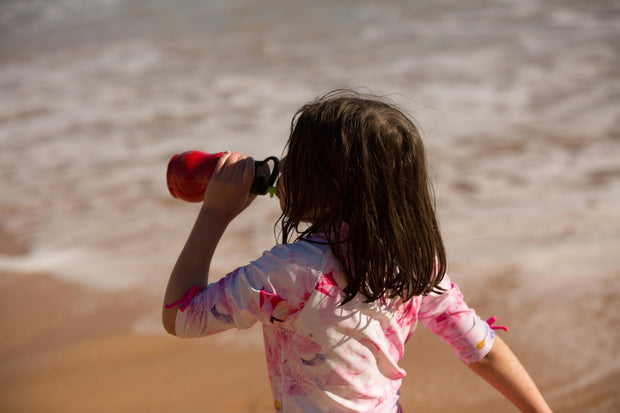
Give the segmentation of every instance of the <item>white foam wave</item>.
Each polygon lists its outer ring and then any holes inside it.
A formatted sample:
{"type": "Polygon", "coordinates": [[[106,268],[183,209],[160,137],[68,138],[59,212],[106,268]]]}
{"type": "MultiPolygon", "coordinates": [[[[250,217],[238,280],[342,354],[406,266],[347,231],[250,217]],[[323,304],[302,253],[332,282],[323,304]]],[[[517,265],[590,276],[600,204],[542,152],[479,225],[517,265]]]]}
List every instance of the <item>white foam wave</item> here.
{"type": "Polygon", "coordinates": [[[13,272],[28,273],[46,273],[57,277],[62,280],[72,282],[86,287],[99,289],[105,291],[114,291],[123,290],[134,287],[145,280],[136,262],[128,259],[109,256],[81,248],[76,247],[62,250],[57,250],[50,248],[36,249],[28,254],[21,256],[0,256],[0,269],[13,272]]]}

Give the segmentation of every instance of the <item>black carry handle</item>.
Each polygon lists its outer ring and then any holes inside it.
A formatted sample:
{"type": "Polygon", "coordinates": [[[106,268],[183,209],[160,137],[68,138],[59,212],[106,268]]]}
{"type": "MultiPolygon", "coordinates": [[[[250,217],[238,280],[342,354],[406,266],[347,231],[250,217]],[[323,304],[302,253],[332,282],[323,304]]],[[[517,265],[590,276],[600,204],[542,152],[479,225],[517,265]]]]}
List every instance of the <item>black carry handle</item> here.
{"type": "Polygon", "coordinates": [[[278,176],[279,171],[278,166],[280,161],[277,157],[271,156],[262,161],[255,162],[255,175],[250,192],[252,194],[261,195],[265,195],[274,184],[278,176]],[[270,170],[269,165],[270,160],[273,162],[273,166],[270,170]]]}

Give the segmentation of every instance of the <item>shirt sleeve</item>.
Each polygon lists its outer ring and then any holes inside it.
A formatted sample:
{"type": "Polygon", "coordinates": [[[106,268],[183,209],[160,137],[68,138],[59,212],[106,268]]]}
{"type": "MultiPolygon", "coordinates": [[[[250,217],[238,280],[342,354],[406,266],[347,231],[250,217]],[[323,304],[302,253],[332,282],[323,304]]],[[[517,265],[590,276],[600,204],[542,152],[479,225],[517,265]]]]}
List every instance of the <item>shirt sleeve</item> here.
{"type": "Polygon", "coordinates": [[[458,286],[450,281],[447,274],[439,285],[447,291],[441,294],[432,293],[423,297],[419,313],[419,318],[422,323],[451,346],[454,353],[466,364],[474,363],[480,360],[491,350],[495,337],[495,333],[486,322],[481,320],[474,310],[468,307],[458,286]]]}
{"type": "Polygon", "coordinates": [[[232,328],[247,329],[257,322],[266,323],[291,323],[296,317],[309,297],[320,275],[316,265],[313,261],[318,253],[309,243],[301,242],[296,244],[279,245],[264,253],[259,259],[235,270],[216,282],[210,284],[193,298],[188,307],[183,311],[177,310],[175,329],[177,336],[189,338],[211,335],[232,328]]]}

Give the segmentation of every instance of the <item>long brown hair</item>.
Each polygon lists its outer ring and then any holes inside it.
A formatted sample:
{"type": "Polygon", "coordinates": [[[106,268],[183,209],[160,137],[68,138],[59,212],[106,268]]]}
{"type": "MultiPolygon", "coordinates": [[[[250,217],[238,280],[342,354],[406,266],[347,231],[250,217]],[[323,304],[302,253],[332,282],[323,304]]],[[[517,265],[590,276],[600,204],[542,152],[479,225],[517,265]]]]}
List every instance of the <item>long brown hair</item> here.
{"type": "Polygon", "coordinates": [[[385,296],[406,299],[436,290],[446,271],[446,255],[435,211],[433,190],[428,176],[423,142],[412,120],[394,105],[379,97],[362,95],[352,91],[335,91],[302,106],[292,120],[285,161],[282,167],[284,206],[280,220],[283,243],[303,239],[314,233],[324,233],[333,252],[343,265],[347,277],[344,304],[360,292],[369,303],[385,296]],[[343,223],[348,226],[347,234],[342,233],[343,223]],[[302,227],[304,222],[309,222],[307,228],[302,227]]]}

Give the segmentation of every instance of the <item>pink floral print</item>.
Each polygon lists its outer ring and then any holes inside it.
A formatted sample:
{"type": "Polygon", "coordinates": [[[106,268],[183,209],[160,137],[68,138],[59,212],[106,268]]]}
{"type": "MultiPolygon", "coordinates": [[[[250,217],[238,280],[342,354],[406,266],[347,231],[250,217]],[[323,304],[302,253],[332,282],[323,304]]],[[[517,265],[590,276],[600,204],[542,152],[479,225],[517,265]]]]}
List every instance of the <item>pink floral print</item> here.
{"type": "Polygon", "coordinates": [[[262,323],[268,372],[274,398],[274,410],[282,412],[357,412],[393,413],[401,411],[398,401],[398,391],[406,372],[397,365],[404,353],[404,346],[419,320],[449,344],[457,355],[466,363],[478,361],[487,354],[493,343],[494,331],[467,306],[458,287],[446,275],[441,285],[446,291],[442,294],[431,294],[404,302],[400,299],[384,299],[368,304],[358,297],[341,306],[346,280],[341,266],[322,236],[314,236],[309,240],[275,247],[257,260],[232,272],[194,296],[185,310],[177,312],[176,332],[179,337],[194,337],[210,335],[231,328],[248,328],[257,322],[262,323]]]}

